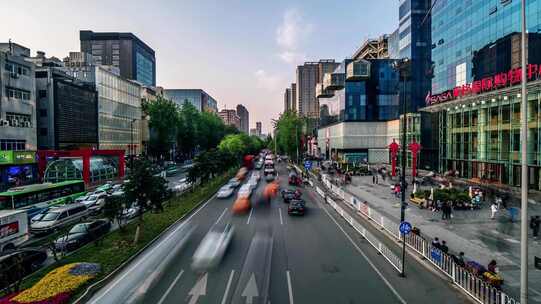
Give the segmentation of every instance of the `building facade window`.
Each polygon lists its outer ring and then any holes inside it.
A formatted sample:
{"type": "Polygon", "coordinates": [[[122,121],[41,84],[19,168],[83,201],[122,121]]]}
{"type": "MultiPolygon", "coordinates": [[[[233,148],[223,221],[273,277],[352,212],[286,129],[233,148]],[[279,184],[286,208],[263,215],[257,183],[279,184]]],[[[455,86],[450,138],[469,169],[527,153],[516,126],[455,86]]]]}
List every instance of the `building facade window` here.
{"type": "Polygon", "coordinates": [[[16,88],[6,87],[6,96],[10,98],[18,99],[23,100],[30,100],[31,96],[30,92],[25,90],[18,89],[16,88]]]}
{"type": "Polygon", "coordinates": [[[5,151],[13,150],[14,151],[21,151],[25,150],[26,142],[25,140],[2,139],[0,139],[0,140],[0,150],[5,151]]]}

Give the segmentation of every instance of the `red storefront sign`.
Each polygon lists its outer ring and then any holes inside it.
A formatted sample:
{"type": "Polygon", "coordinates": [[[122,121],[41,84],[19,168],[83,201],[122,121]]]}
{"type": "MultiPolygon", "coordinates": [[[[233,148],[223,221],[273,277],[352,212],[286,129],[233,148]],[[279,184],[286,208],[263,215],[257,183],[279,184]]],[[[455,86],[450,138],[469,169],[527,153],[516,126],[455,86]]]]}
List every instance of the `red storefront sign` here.
{"type": "Polygon", "coordinates": [[[8,223],[6,224],[0,225],[0,238],[4,238],[18,233],[19,231],[19,224],[16,220],[15,222],[8,223]]]}
{"type": "MultiPolygon", "coordinates": [[[[488,77],[460,86],[458,86],[451,90],[439,94],[433,95],[429,92],[425,98],[425,102],[427,106],[443,103],[451,100],[474,95],[509,86],[512,86],[520,83],[522,79],[522,68],[515,68],[505,72],[488,77]]],[[[528,81],[541,78],[541,65],[535,64],[528,64],[526,73],[527,75],[528,81]]]]}

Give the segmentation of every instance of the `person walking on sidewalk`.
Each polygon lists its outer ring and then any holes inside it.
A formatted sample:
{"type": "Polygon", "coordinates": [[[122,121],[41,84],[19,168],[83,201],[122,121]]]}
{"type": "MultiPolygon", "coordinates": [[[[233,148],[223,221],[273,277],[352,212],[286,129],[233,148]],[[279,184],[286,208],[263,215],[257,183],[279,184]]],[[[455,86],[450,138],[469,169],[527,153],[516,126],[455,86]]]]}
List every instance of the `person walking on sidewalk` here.
{"type": "Polygon", "coordinates": [[[532,216],[530,222],[530,228],[532,229],[533,235],[533,236],[536,240],[538,237],[541,224],[541,220],[539,216],[532,216]]]}
{"type": "Polygon", "coordinates": [[[496,203],[494,201],[490,207],[491,215],[490,217],[493,221],[495,218],[495,216],[498,210],[498,207],[496,203]]]}
{"type": "Polygon", "coordinates": [[[447,254],[449,250],[448,246],[446,245],[446,241],[443,240],[441,244],[440,249],[441,251],[447,254]]]}
{"type": "Polygon", "coordinates": [[[433,247],[439,249],[441,248],[441,245],[438,237],[434,238],[434,239],[431,244],[432,244],[433,247]]]}

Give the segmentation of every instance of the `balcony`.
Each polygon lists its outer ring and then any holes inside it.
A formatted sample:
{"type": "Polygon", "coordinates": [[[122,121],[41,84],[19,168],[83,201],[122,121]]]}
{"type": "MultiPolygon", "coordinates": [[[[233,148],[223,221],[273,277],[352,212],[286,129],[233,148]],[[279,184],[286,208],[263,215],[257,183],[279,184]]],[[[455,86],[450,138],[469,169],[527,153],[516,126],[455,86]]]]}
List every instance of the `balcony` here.
{"type": "Polygon", "coordinates": [[[333,92],[329,90],[325,90],[324,87],[325,86],[321,83],[317,83],[316,86],[316,97],[319,98],[328,98],[334,96],[333,92]]]}
{"type": "Polygon", "coordinates": [[[365,60],[357,60],[359,61],[355,61],[348,64],[346,70],[346,81],[355,81],[362,80],[370,78],[370,62],[365,60]]]}
{"type": "Polygon", "coordinates": [[[323,82],[323,89],[326,90],[339,90],[343,88],[344,88],[345,77],[345,73],[327,73],[324,75],[323,82]]]}

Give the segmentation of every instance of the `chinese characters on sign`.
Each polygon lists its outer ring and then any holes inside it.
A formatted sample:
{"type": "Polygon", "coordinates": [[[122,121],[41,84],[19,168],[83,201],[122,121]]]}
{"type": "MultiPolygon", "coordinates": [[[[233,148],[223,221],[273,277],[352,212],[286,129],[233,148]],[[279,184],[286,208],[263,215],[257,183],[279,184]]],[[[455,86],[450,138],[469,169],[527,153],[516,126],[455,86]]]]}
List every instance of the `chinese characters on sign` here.
{"type": "MultiPolygon", "coordinates": [[[[439,94],[433,95],[429,92],[426,97],[425,100],[427,106],[438,104],[459,98],[474,95],[509,86],[512,86],[520,83],[522,79],[522,68],[514,68],[507,72],[498,73],[498,74],[478,80],[472,82],[461,86],[458,86],[451,90],[439,94]]],[[[535,64],[528,64],[527,71],[527,75],[528,81],[541,78],[541,65],[535,64]]]]}

